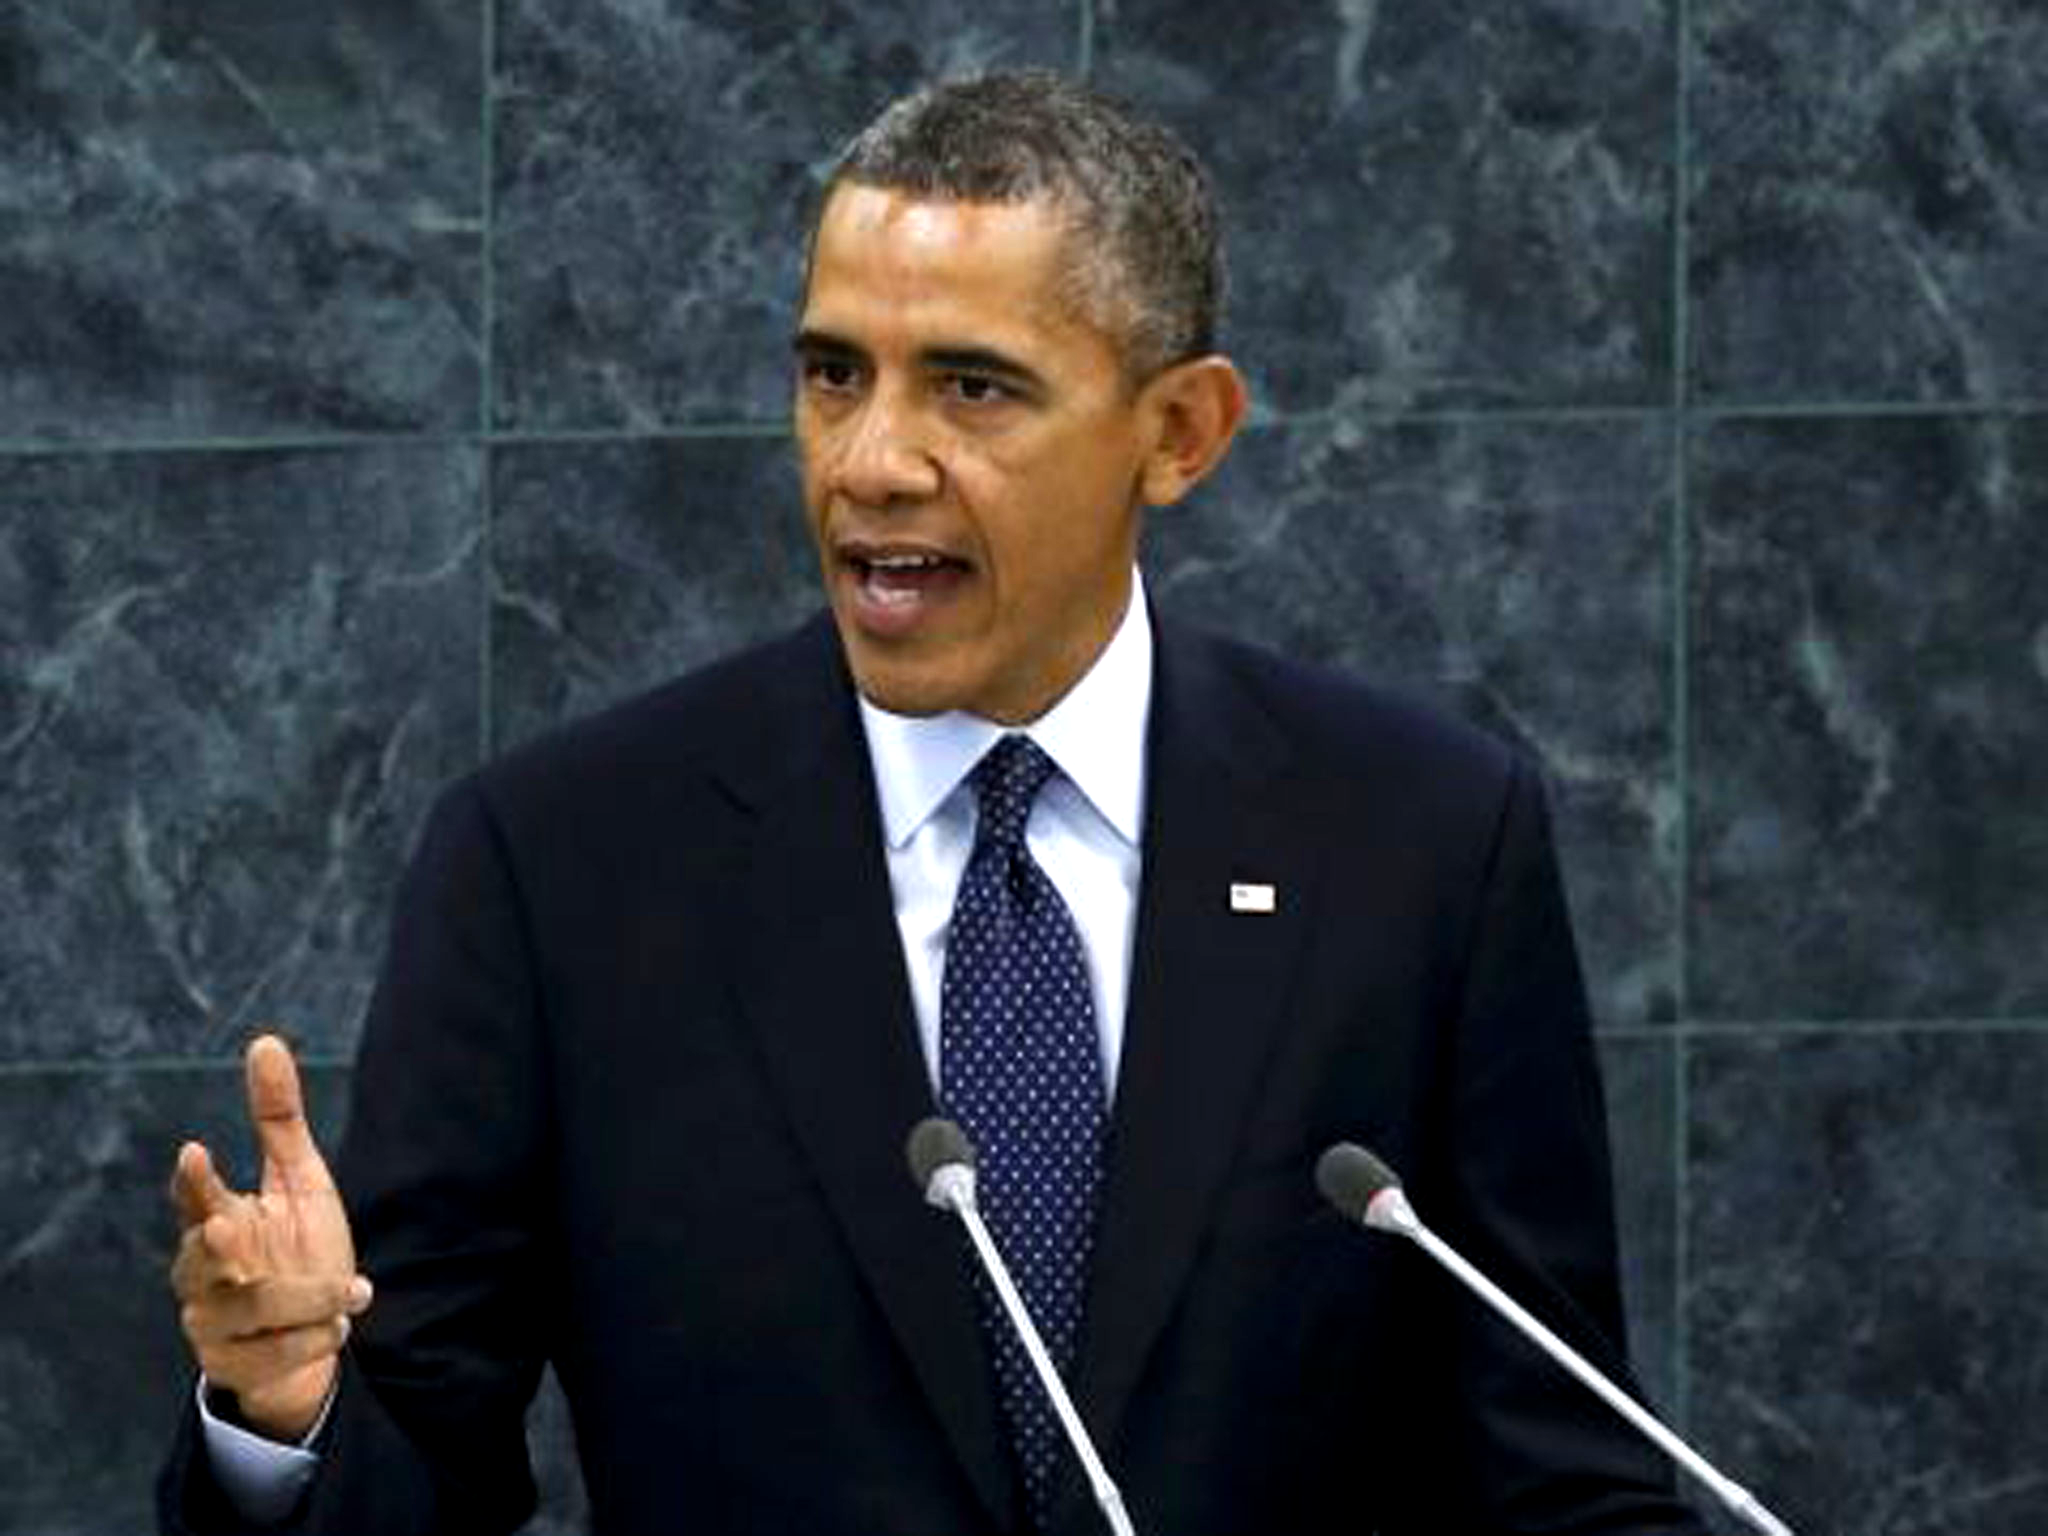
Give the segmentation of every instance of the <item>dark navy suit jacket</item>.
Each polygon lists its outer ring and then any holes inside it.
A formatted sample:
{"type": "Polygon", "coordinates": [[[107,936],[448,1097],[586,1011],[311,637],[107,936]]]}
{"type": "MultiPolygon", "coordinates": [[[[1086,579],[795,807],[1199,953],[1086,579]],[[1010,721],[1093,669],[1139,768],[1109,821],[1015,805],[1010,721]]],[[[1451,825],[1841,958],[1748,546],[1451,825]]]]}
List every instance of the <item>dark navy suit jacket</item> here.
{"type": "MultiPolygon", "coordinates": [[[[337,1409],[299,1529],[357,1535],[511,1530],[531,1509],[522,1411],[550,1359],[569,1399],[597,1531],[783,1532],[934,1536],[1019,1530],[1018,1499],[956,1227],[920,1200],[903,1163],[905,1132],[934,1107],[916,1039],[859,714],[829,621],[825,621],[519,750],[444,795],[406,882],[357,1070],[340,1174],[378,1300],[350,1345],[337,1409]]],[[[1593,1358],[1618,1364],[1621,1331],[1602,1102],[1579,973],[1537,783],[1501,745],[1336,677],[1159,622],[1136,950],[1090,1298],[1072,1386],[1141,1531],[1158,1535],[1695,1531],[1654,1453],[1399,1241],[1350,1227],[1319,1201],[1311,1168],[1333,1139],[1364,1142],[1401,1170],[1424,1217],[1593,1358]],[[1233,883],[1272,886],[1273,912],[1233,911],[1233,883]]],[[[187,1420],[161,1488],[166,1530],[231,1530],[187,1420]]],[[[1076,1473],[1059,1530],[1101,1529],[1076,1473]]]]}

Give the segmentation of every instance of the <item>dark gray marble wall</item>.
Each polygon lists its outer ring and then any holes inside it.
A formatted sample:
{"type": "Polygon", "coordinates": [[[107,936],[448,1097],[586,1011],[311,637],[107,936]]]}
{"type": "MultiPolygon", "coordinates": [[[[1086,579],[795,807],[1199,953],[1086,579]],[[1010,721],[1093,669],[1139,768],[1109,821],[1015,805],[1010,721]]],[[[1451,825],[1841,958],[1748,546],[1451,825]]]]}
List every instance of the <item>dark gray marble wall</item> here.
{"type": "MultiPolygon", "coordinates": [[[[2048,1505],[2048,1336],[2034,1323],[2048,1270],[2048,273],[2048,17],[2034,0],[1317,0],[1010,0],[730,5],[698,0],[385,0],[372,4],[0,3],[0,1531],[101,1536],[145,1526],[147,1476],[182,1389],[181,1354],[159,1277],[172,1238],[160,1191],[177,1138],[206,1131],[239,1157],[233,1050],[256,1023],[284,1022],[315,1063],[318,1117],[331,1132],[391,886],[433,787],[495,747],[790,621],[812,593],[781,420],[800,214],[834,143],[892,93],[931,72],[1017,61],[1081,70],[1164,111],[1216,165],[1236,243],[1235,349],[1257,385],[1258,422],[1216,485],[1154,525],[1149,580],[1176,609],[1435,697],[1527,746],[1549,772],[1603,1033],[1638,1354],[1652,1395],[1805,1532],[2034,1534],[2048,1505]]],[[[579,1499],[557,1400],[538,1416],[549,1532],[579,1528],[579,1499]]]]}

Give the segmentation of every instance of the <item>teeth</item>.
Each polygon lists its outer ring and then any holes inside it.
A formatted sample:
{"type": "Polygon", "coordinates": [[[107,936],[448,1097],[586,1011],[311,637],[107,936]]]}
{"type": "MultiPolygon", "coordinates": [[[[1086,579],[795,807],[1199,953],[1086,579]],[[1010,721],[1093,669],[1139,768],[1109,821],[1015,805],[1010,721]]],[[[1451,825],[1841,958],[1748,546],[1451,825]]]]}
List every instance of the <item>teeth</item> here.
{"type": "Polygon", "coordinates": [[[871,568],[887,571],[908,571],[934,568],[943,563],[940,557],[927,554],[889,554],[870,557],[866,562],[871,568]]]}

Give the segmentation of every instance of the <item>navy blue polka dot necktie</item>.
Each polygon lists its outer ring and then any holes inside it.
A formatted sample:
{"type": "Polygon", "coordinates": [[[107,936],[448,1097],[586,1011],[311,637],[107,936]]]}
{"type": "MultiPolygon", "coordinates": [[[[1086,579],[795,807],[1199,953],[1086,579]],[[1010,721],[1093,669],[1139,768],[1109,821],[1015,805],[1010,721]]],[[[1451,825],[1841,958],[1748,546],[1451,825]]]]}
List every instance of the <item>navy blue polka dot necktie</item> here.
{"type": "MultiPolygon", "coordinates": [[[[1029,738],[1010,734],[993,747],[972,772],[979,815],[974,846],[959,888],[948,934],[941,990],[941,1095],[946,1113],[961,1125],[977,1148],[979,1197],[986,1222],[1058,1369],[1071,1366],[1082,1310],[1093,1231],[1106,1100],[1092,999],[1079,933],[1069,910],[1024,843],[1024,830],[1034,799],[1057,767],[1029,738]]],[[[1042,1529],[1063,1447],[1056,1415],[984,1276],[976,1274],[980,1308],[1033,1517],[1042,1529]]]]}

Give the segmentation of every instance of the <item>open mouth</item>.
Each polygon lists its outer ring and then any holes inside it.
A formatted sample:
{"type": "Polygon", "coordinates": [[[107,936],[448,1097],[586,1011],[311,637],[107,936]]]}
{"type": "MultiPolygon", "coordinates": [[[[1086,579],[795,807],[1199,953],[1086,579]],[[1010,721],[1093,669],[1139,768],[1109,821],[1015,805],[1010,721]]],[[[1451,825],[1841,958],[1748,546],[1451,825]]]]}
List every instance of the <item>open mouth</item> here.
{"type": "Polygon", "coordinates": [[[909,606],[933,599],[946,594],[973,570],[963,559],[931,551],[884,551],[853,548],[843,551],[844,561],[854,576],[863,599],[887,607],[909,606]]]}

